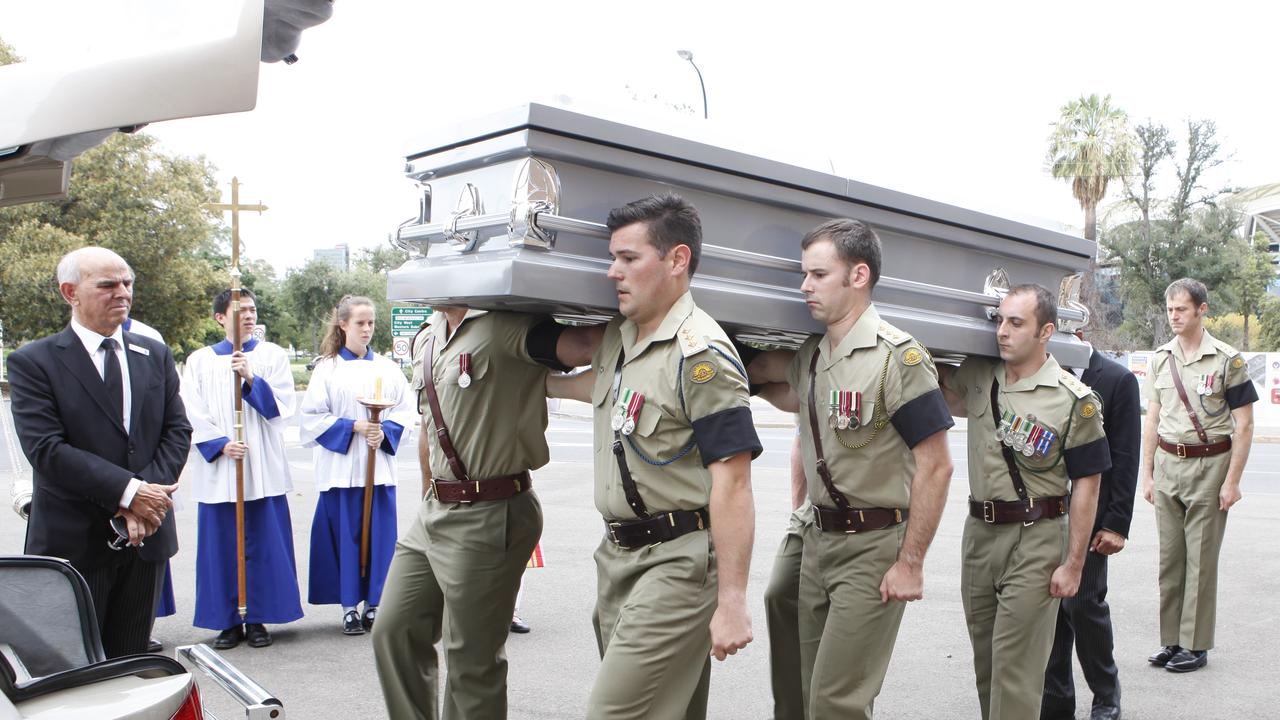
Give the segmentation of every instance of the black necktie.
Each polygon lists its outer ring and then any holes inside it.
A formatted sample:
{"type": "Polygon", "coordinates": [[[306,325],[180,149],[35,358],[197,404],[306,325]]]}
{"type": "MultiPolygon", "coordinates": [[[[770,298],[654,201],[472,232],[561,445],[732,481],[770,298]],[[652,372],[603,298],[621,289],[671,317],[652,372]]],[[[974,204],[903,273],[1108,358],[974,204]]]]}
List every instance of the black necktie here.
{"type": "Polygon", "coordinates": [[[116,418],[123,421],[123,397],[124,393],[122,371],[116,351],[117,343],[113,338],[105,338],[100,347],[105,351],[104,382],[110,405],[114,409],[116,418]]]}

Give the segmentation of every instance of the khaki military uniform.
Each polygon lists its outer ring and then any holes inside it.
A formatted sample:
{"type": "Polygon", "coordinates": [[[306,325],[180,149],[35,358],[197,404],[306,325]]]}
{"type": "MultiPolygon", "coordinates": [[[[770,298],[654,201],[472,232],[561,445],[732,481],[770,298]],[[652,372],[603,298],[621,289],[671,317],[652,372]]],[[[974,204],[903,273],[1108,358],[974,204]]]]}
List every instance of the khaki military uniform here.
{"type": "MultiPolygon", "coordinates": [[[[1066,560],[1068,549],[1068,524],[1066,515],[1030,523],[991,524],[971,516],[967,517],[962,544],[962,597],[973,648],[979,698],[983,719],[1022,720],[1039,717],[1046,665],[1051,651],[1060,600],[1050,596],[1051,575],[1066,560]]],[[[993,418],[990,397],[992,383],[999,384],[999,409],[1025,417],[1032,416],[1056,435],[1046,457],[1030,459],[1019,456],[1019,469],[1031,499],[1067,495],[1070,480],[1100,473],[1110,468],[1110,453],[1103,429],[1101,404],[1096,395],[1050,357],[1039,371],[1006,387],[1003,362],[970,356],[959,368],[948,384],[964,400],[968,424],[968,461],[971,499],[982,501],[1015,501],[1019,499],[995,433],[1000,418],[993,418]]]]}
{"type": "MultiPolygon", "coordinates": [[[[688,292],[675,303],[653,335],[637,342],[635,324],[620,317],[610,322],[593,362],[598,377],[593,388],[595,461],[595,504],[605,521],[633,521],[638,517],[627,500],[613,450],[614,385],[645,395],[633,433],[622,439],[630,472],[649,514],[707,508],[711,487],[710,463],[748,451],[755,455],[762,449],[751,421],[747,381],[736,352],[720,327],[695,305],[688,292]],[[619,355],[623,358],[620,382],[614,383],[619,355]]],[[[660,544],[627,550],[605,537],[595,553],[598,575],[598,599],[593,619],[603,660],[588,702],[587,718],[653,720],[705,717],[709,683],[710,621],[717,604],[716,558],[709,531],[701,529],[660,544]]],[[[734,518],[711,518],[711,522],[734,522],[734,518]]]]}
{"type": "MultiPolygon", "coordinates": [[[[505,499],[464,503],[443,503],[431,492],[422,502],[417,517],[397,543],[373,635],[375,659],[390,718],[437,718],[439,664],[433,644],[441,640],[443,619],[448,613],[449,628],[444,645],[447,662],[443,718],[505,718],[507,710],[505,645],[522,574],[542,531],[541,507],[534,492],[529,490],[505,499]]],[[[545,383],[546,369],[527,354],[526,339],[532,328],[545,318],[520,314],[471,310],[450,338],[442,315],[429,331],[435,338],[435,359],[425,358],[428,337],[421,335],[415,343],[413,388],[419,392],[419,408],[430,448],[430,473],[435,479],[456,480],[440,446],[424,388],[426,371],[432,373],[444,419],[458,454],[473,479],[487,479],[535,469],[547,464],[545,383]],[[464,388],[459,385],[461,354],[470,353],[470,385],[464,388]]]]}
{"type": "MultiPolygon", "coordinates": [[[[1182,458],[1157,447],[1154,465],[1156,519],[1160,548],[1159,573],[1161,644],[1196,650],[1211,650],[1214,646],[1218,560],[1228,513],[1219,509],[1219,495],[1231,458],[1231,451],[1212,456],[1182,458]]],[[[1230,411],[1257,401],[1258,397],[1242,357],[1236,350],[1205,332],[1195,355],[1185,358],[1176,338],[1156,350],[1144,390],[1149,401],[1160,403],[1158,436],[1171,443],[1202,444],[1175,387],[1171,373],[1178,371],[1189,399],[1211,443],[1230,437],[1235,429],[1230,411]]]]}
{"type": "MultiPolygon", "coordinates": [[[[813,505],[837,510],[837,506],[819,474],[809,406],[811,360],[818,353],[814,390],[815,408],[824,456],[835,486],[853,508],[883,508],[907,513],[916,465],[911,447],[954,424],[938,384],[936,371],[929,353],[907,334],[881,321],[874,306],[868,308],[833,352],[827,336],[809,338],[789,367],[788,380],[800,398],[802,447],[809,499],[813,505]],[[861,393],[860,426],[843,429],[829,427],[829,401],[832,390],[861,393]]],[[[804,529],[799,598],[801,681],[808,718],[871,718],[873,702],[882,686],[906,602],[882,603],[879,588],[885,574],[896,561],[905,533],[905,521],[882,529],[856,533],[834,532],[810,525],[804,529]]]]}
{"type": "Polygon", "coordinates": [[[769,641],[771,685],[774,705],[773,720],[805,720],[803,692],[801,682],[801,658],[799,642],[798,608],[804,529],[813,524],[813,506],[807,501],[791,513],[787,530],[776,554],[769,581],[764,594],[765,616],[769,641]]]}

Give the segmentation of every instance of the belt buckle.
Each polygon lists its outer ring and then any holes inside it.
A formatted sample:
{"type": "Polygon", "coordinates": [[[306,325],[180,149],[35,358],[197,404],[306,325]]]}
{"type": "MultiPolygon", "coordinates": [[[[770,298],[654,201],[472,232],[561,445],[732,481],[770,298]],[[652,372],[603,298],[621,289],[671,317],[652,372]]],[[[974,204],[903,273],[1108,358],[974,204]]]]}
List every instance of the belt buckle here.
{"type": "Polygon", "coordinates": [[[622,524],[615,522],[606,522],[606,528],[607,534],[610,540],[620,547],[622,547],[620,541],[617,536],[615,530],[622,524]]]}
{"type": "Polygon", "coordinates": [[[1178,443],[1176,447],[1176,454],[1180,459],[1184,459],[1187,457],[1186,450],[1186,445],[1182,443],[1178,443]]]}
{"type": "Polygon", "coordinates": [[[994,501],[987,500],[989,501],[983,501],[983,521],[989,524],[995,524],[995,508],[994,501]]]}
{"type": "MultiPolygon", "coordinates": [[[[857,534],[860,530],[850,527],[851,523],[851,518],[846,518],[846,527],[845,534],[857,534]]],[[[859,521],[859,523],[865,525],[865,520],[863,510],[857,510],[859,521]]]]}

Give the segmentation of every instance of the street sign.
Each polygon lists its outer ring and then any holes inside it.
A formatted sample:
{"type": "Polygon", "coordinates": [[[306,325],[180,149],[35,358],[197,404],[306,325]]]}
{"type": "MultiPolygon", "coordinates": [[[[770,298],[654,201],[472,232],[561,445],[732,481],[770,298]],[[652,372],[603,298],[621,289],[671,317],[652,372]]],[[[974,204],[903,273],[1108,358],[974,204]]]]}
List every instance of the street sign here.
{"type": "Polygon", "coordinates": [[[253,338],[260,342],[266,341],[266,326],[262,324],[256,324],[252,332],[253,338]]]}
{"type": "Polygon", "coordinates": [[[431,308],[419,307],[392,307],[391,312],[392,316],[391,333],[393,337],[404,337],[411,338],[417,334],[422,322],[426,321],[432,313],[431,308]]]}
{"type": "Polygon", "coordinates": [[[395,358],[400,359],[409,359],[410,345],[410,340],[403,337],[396,337],[393,341],[393,353],[395,358]]]}

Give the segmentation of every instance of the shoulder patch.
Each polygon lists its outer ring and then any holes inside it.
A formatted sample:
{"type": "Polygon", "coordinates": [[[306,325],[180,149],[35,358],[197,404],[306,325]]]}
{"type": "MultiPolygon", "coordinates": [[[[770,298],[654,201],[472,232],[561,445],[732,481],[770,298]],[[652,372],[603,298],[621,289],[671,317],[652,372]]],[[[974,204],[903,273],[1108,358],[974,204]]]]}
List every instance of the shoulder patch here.
{"type": "Polygon", "coordinates": [[[910,335],[891,325],[886,322],[881,321],[877,329],[877,334],[893,345],[900,345],[912,339],[910,335]]]}
{"type": "Polygon", "coordinates": [[[902,353],[901,360],[904,365],[913,366],[920,364],[924,358],[922,351],[914,347],[910,347],[902,353]]]}
{"type": "Polygon", "coordinates": [[[1245,363],[1243,359],[1240,355],[1236,355],[1231,361],[1231,367],[1234,369],[1239,369],[1243,367],[1245,363]]]}
{"type": "Polygon", "coordinates": [[[689,377],[690,381],[696,384],[703,384],[708,382],[716,376],[717,372],[715,366],[710,361],[701,361],[692,365],[689,372],[689,377]]]}
{"type": "Polygon", "coordinates": [[[678,341],[683,357],[689,357],[708,349],[708,343],[705,337],[696,333],[688,324],[683,324],[677,333],[678,341]]]}
{"type": "Polygon", "coordinates": [[[1098,409],[1096,404],[1091,400],[1081,403],[1079,413],[1082,418],[1087,419],[1093,418],[1097,413],[1098,409]]]}

